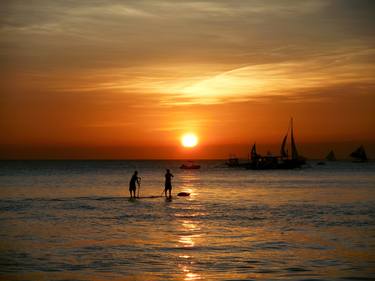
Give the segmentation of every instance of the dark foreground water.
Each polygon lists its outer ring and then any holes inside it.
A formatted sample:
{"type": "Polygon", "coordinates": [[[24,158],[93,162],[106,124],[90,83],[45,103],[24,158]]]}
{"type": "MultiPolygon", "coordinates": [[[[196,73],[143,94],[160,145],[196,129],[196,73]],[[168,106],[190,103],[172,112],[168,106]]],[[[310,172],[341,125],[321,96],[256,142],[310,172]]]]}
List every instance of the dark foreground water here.
{"type": "Polygon", "coordinates": [[[0,165],[0,280],[267,280],[375,280],[375,164],[330,163],[294,171],[250,171],[225,168],[218,162],[201,162],[202,170],[186,171],[177,169],[181,162],[167,161],[68,161],[11,162],[2,161],[0,165]],[[192,195],[187,198],[173,198],[171,202],[159,197],[132,201],[128,201],[128,181],[134,169],[138,169],[142,178],[141,196],[160,195],[163,189],[164,168],[170,168],[175,175],[173,192],[188,191],[192,195]]]}

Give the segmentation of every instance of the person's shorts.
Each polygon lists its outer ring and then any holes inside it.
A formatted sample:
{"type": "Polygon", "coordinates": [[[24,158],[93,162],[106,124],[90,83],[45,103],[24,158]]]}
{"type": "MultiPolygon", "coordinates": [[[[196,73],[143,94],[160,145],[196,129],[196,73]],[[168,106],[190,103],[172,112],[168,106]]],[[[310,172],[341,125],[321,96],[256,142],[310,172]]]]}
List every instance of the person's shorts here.
{"type": "Polygon", "coordinates": [[[170,184],[166,184],[165,187],[166,190],[172,190],[172,185],[170,184]]]}

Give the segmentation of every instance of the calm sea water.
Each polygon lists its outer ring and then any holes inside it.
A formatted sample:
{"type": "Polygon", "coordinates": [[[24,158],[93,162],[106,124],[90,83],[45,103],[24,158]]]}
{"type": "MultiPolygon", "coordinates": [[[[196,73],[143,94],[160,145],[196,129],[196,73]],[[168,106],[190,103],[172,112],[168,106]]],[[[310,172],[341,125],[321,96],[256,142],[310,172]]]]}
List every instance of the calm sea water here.
{"type": "Polygon", "coordinates": [[[0,280],[257,280],[375,280],[375,164],[335,163],[319,166],[312,162],[309,168],[290,171],[250,171],[225,168],[220,161],[201,161],[202,169],[191,171],[177,169],[182,162],[174,161],[4,161],[0,163],[0,280]],[[173,193],[184,191],[190,192],[192,196],[184,198],[174,197],[170,202],[161,197],[128,201],[128,183],[133,170],[137,169],[142,177],[141,196],[161,195],[165,168],[170,168],[175,175],[173,193]]]}

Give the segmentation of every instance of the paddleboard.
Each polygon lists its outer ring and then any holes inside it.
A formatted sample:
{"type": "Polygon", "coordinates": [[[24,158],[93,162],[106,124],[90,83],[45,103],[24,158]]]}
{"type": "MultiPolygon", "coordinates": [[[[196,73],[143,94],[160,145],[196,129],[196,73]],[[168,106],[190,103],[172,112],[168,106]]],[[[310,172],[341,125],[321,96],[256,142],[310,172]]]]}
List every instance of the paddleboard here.
{"type": "MultiPolygon", "coordinates": [[[[143,199],[148,199],[163,198],[166,196],[162,195],[156,195],[154,196],[142,196],[133,198],[127,197],[126,198],[130,200],[143,199]]],[[[185,197],[190,196],[190,193],[186,192],[181,192],[176,195],[180,197],[185,197]]],[[[166,197],[166,199],[169,199],[169,197],[166,197]]]]}
{"type": "Polygon", "coordinates": [[[146,199],[161,198],[165,196],[160,196],[160,195],[158,196],[142,196],[133,198],[127,197],[126,198],[130,200],[141,199],[146,199]]]}

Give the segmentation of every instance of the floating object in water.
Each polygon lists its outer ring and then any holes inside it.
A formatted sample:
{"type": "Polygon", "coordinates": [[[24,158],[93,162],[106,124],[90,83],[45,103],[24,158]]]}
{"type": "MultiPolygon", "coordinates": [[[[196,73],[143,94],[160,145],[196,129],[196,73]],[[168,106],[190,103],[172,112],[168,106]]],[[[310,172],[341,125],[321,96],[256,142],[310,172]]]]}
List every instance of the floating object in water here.
{"type": "Polygon", "coordinates": [[[181,192],[176,195],[178,196],[182,196],[183,197],[190,196],[190,193],[186,192],[181,192]]]}
{"type": "Polygon", "coordinates": [[[194,162],[192,161],[187,162],[189,163],[183,164],[179,167],[181,168],[179,169],[200,169],[200,165],[194,164],[194,162]]]}

